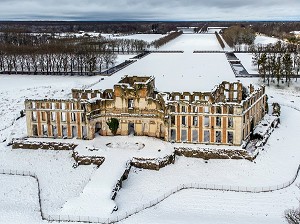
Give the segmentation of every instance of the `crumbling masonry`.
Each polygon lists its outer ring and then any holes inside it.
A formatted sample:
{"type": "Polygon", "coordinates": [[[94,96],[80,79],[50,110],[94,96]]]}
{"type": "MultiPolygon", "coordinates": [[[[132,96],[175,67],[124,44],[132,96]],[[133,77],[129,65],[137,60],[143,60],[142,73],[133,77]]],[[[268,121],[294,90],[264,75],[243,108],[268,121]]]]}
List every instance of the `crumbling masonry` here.
{"type": "Polygon", "coordinates": [[[64,100],[25,100],[28,136],[35,137],[67,138],[92,139],[98,134],[103,136],[112,135],[106,122],[111,118],[117,118],[120,123],[117,135],[131,135],[151,136],[174,142],[200,143],[230,145],[241,145],[243,140],[247,140],[255,127],[266,113],[267,98],[264,86],[256,89],[251,85],[247,88],[238,82],[233,83],[223,82],[210,92],[173,92],[155,92],[155,77],[124,76],[112,89],[101,90],[72,90],[72,99],[64,100]]]}

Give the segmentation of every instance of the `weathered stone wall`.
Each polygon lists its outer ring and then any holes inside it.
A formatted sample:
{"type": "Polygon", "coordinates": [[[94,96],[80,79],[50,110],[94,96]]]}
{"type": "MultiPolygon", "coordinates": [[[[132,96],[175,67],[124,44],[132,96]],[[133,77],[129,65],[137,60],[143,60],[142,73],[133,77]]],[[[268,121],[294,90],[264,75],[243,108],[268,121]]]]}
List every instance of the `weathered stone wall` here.
{"type": "Polygon", "coordinates": [[[175,160],[175,156],[174,154],[172,155],[168,155],[162,158],[155,159],[143,158],[138,158],[134,157],[131,162],[131,165],[135,167],[140,168],[154,170],[158,170],[170,164],[174,164],[175,160]]]}
{"type": "Polygon", "coordinates": [[[89,165],[93,164],[98,166],[98,167],[102,165],[105,160],[105,157],[99,156],[82,156],[78,155],[78,152],[74,151],[72,155],[72,156],[76,162],[78,166],[79,165],[89,165]]]}
{"type": "Polygon", "coordinates": [[[117,182],[115,186],[115,187],[112,192],[111,199],[114,200],[117,195],[117,194],[122,187],[122,185],[123,181],[127,179],[129,175],[131,167],[131,165],[130,161],[129,161],[126,166],[126,168],[124,172],[120,178],[117,182]]]}
{"type": "Polygon", "coordinates": [[[254,156],[249,155],[247,151],[245,150],[238,150],[218,149],[195,149],[183,147],[175,147],[175,154],[179,156],[192,157],[197,158],[201,158],[206,160],[213,159],[246,159],[252,161],[255,159],[256,155],[254,156]]]}
{"type": "Polygon", "coordinates": [[[20,140],[13,140],[12,143],[12,149],[32,149],[37,150],[35,149],[53,150],[74,150],[77,145],[68,143],[47,142],[35,142],[20,140]]]}

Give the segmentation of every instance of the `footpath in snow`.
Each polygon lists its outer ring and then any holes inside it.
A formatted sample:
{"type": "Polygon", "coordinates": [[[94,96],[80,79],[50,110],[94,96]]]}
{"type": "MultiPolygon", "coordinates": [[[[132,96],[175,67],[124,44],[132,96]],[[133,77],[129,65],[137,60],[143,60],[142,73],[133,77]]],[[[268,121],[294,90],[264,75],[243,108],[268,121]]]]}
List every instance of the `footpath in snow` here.
{"type": "Polygon", "coordinates": [[[157,139],[144,137],[123,136],[105,137],[99,136],[90,141],[70,140],[61,140],[59,141],[68,142],[72,141],[79,146],[75,149],[80,155],[91,156],[100,156],[105,158],[104,162],[95,172],[90,179],[90,180],[78,197],[69,199],[64,205],[61,211],[62,216],[63,215],[94,216],[99,217],[109,217],[116,206],[116,202],[111,199],[113,190],[126,169],[128,164],[132,159],[133,157],[140,158],[147,158],[151,159],[160,158],[173,153],[172,148],[168,144],[157,139]]]}

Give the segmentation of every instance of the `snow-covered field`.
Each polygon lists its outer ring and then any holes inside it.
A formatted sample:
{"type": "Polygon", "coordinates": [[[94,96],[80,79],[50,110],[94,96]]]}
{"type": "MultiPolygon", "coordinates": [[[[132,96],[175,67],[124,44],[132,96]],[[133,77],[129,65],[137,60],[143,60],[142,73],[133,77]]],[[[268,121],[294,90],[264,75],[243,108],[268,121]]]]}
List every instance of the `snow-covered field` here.
{"type": "Polygon", "coordinates": [[[222,49],[215,35],[216,34],[183,34],[172,41],[158,49],[161,50],[183,50],[188,52],[192,52],[196,50],[214,51],[214,50],[218,51],[222,49]]]}
{"type": "Polygon", "coordinates": [[[161,91],[210,91],[216,85],[226,80],[231,81],[235,80],[232,69],[227,61],[225,54],[219,53],[210,54],[208,53],[199,53],[195,54],[191,53],[153,53],[146,57],[118,72],[112,76],[107,78],[98,84],[92,87],[94,89],[101,89],[112,88],[114,84],[118,82],[122,76],[127,75],[155,76],[156,87],[161,91]]]}
{"type": "Polygon", "coordinates": [[[150,43],[156,40],[165,36],[166,35],[158,34],[140,34],[124,35],[120,35],[104,34],[100,34],[103,36],[107,38],[118,39],[130,39],[143,40],[149,43],[150,43]]]}
{"type": "Polygon", "coordinates": [[[236,57],[240,60],[242,64],[249,74],[258,74],[257,66],[253,65],[252,60],[253,54],[251,53],[235,53],[236,57]]]}
{"type": "Polygon", "coordinates": [[[32,223],[41,222],[40,217],[38,202],[38,192],[37,183],[34,179],[30,177],[10,176],[0,175],[1,184],[0,193],[0,223],[32,223]],[[2,187],[5,185],[7,187],[2,187]]]}
{"type": "MultiPolygon", "coordinates": [[[[46,213],[60,214],[66,202],[81,195],[91,178],[96,177],[95,166],[80,166],[75,169],[71,167],[74,162],[70,151],[20,150],[13,150],[7,144],[12,137],[18,137],[26,135],[25,124],[25,118],[16,120],[24,106],[23,102],[25,98],[66,98],[70,97],[71,88],[110,88],[124,75],[155,75],[157,88],[162,91],[198,91],[211,90],[213,86],[224,80],[232,81],[236,80],[224,54],[193,54],[192,50],[207,50],[216,49],[209,39],[216,36],[208,34],[186,34],[164,46],[165,50],[169,49],[184,50],[186,53],[175,53],[171,54],[153,53],[110,77],[106,77],[98,83],[92,87],[101,77],[20,76],[6,75],[0,75],[0,169],[25,170],[35,172],[39,178],[42,190],[41,199],[46,213]],[[203,44],[203,40],[207,40],[207,45],[203,44]]],[[[300,134],[300,112],[291,107],[300,108],[300,87],[299,83],[294,83],[288,90],[283,84],[279,89],[274,86],[266,87],[270,102],[279,102],[282,106],[281,124],[272,134],[266,146],[260,152],[254,163],[244,160],[210,160],[206,162],[200,159],[177,157],[175,164],[167,166],[159,171],[153,171],[134,168],[130,173],[115,201],[119,208],[118,214],[122,214],[127,211],[157,198],[180,184],[187,183],[200,183],[255,187],[270,186],[282,184],[292,179],[300,162],[300,155],[298,138],[300,134]]],[[[150,224],[159,223],[202,223],[206,224],[219,223],[285,223],[283,215],[285,209],[298,206],[299,191],[295,185],[300,182],[299,177],[293,185],[285,189],[267,193],[242,193],[222,191],[192,190],[184,190],[171,196],[156,206],[136,214],[121,222],[125,224],[140,223],[150,224]]],[[[37,185],[33,178],[0,175],[0,222],[5,224],[14,223],[48,223],[40,219],[37,195],[37,185]]],[[[259,79],[242,79],[246,84],[253,83],[260,83],[259,79]]],[[[247,58],[241,59],[242,55],[237,55],[247,69],[247,58]]]]}
{"type": "Polygon", "coordinates": [[[274,37],[270,37],[262,35],[257,35],[255,40],[254,43],[255,44],[262,44],[264,45],[269,44],[273,44],[277,42],[278,40],[279,42],[279,39],[274,37]]]}
{"type": "Polygon", "coordinates": [[[181,223],[196,224],[201,223],[205,224],[209,223],[214,224],[229,224],[238,223],[252,224],[256,223],[271,224],[286,223],[282,217],[283,216],[282,212],[290,205],[297,205],[297,200],[295,199],[299,194],[299,190],[294,185],[289,188],[275,192],[258,194],[229,192],[224,191],[190,190],[184,190],[177,193],[168,198],[156,206],[143,211],[119,223],[126,224],[137,224],[141,223],[146,224],[174,224],[181,223]]]}

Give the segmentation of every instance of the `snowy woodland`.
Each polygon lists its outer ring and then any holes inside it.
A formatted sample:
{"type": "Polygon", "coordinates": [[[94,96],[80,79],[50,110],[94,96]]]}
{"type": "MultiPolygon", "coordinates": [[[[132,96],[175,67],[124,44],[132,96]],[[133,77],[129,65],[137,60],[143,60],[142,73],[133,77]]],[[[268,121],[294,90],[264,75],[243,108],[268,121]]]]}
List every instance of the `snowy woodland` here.
{"type": "MultiPolygon", "coordinates": [[[[181,34],[157,48],[162,51],[183,51],[183,53],[152,53],[110,76],[75,76],[11,75],[7,70],[7,53],[2,54],[2,64],[0,68],[5,74],[0,74],[0,173],[31,172],[39,181],[29,176],[9,175],[0,174],[0,223],[42,224],[50,222],[42,220],[39,202],[42,206],[45,214],[58,220],[73,217],[75,221],[79,217],[91,220],[115,220],[120,217],[128,217],[118,222],[124,224],[142,223],[147,224],[195,223],[213,224],[222,223],[239,224],[262,223],[266,224],[288,223],[284,216],[287,209],[297,209],[299,205],[299,189],[300,179],[297,172],[300,162],[299,140],[300,130],[300,85],[294,77],[290,79],[289,87],[271,82],[266,87],[270,107],[274,101],[281,105],[280,124],[273,132],[264,146],[258,148],[259,153],[255,161],[226,159],[213,159],[207,160],[177,156],[174,163],[158,170],[149,170],[132,167],[114,201],[110,199],[112,190],[127,166],[128,160],[141,157],[151,159],[162,158],[170,154],[175,146],[197,147],[218,150],[221,146],[173,144],[146,137],[128,136],[104,137],[98,136],[93,140],[62,139],[56,141],[64,143],[76,143],[78,152],[93,156],[104,156],[107,160],[99,167],[92,165],[75,167],[71,151],[13,149],[9,143],[15,138],[26,138],[26,120],[20,113],[24,108],[24,99],[64,99],[71,98],[71,88],[103,89],[110,88],[125,75],[155,75],[156,88],[160,91],[209,91],[222,81],[239,81],[246,85],[264,85],[264,78],[236,78],[232,69],[224,53],[192,53],[196,51],[224,51],[214,31],[209,34],[181,34]],[[200,189],[186,186],[210,186],[200,189]],[[111,213],[117,204],[118,210],[111,213]]],[[[238,53],[236,55],[249,73],[259,73],[260,69],[252,61],[253,53],[238,53]]],[[[106,40],[129,39],[133,38],[148,43],[165,36],[154,34],[115,37],[106,33],[106,40]]],[[[42,71],[42,66],[47,66],[47,55],[35,54],[37,71],[42,71]]],[[[22,69],[20,54],[10,63],[11,72],[22,69]]],[[[258,36],[255,41],[265,44],[274,43],[273,38],[258,36]]],[[[52,60],[51,71],[64,71],[64,65],[54,65],[52,60]]],[[[67,57],[68,63],[66,70],[71,70],[71,51],[62,57],[67,57]]],[[[83,65],[83,71],[95,71],[87,65],[83,65]]],[[[110,45],[105,49],[115,50],[119,47],[110,45]]],[[[75,61],[74,71],[82,71],[77,65],[75,61]]],[[[30,58],[26,52],[24,70],[29,71],[26,67],[26,57],[30,58]]],[[[53,141],[53,139],[29,139],[32,140],[53,141]]],[[[224,42],[225,50],[233,50],[224,42]]],[[[138,50],[134,49],[129,55],[136,55],[138,50]]],[[[32,65],[29,73],[34,73],[35,69],[32,65]]],[[[232,147],[231,150],[236,150],[240,147],[232,147]]],[[[43,67],[43,71],[47,71],[47,67],[43,67]]]]}
{"type": "Polygon", "coordinates": [[[88,33],[70,34],[66,33],[62,35],[54,34],[34,34],[11,32],[4,32],[0,34],[0,72],[3,74],[35,74],[78,75],[91,75],[98,74],[116,65],[116,60],[118,55],[131,54],[137,54],[153,47],[156,49],[160,47],[175,38],[179,36],[182,32],[172,32],[166,35],[161,35],[149,42],[142,39],[137,39],[117,37],[110,35],[102,35],[99,33],[88,33]]]}

